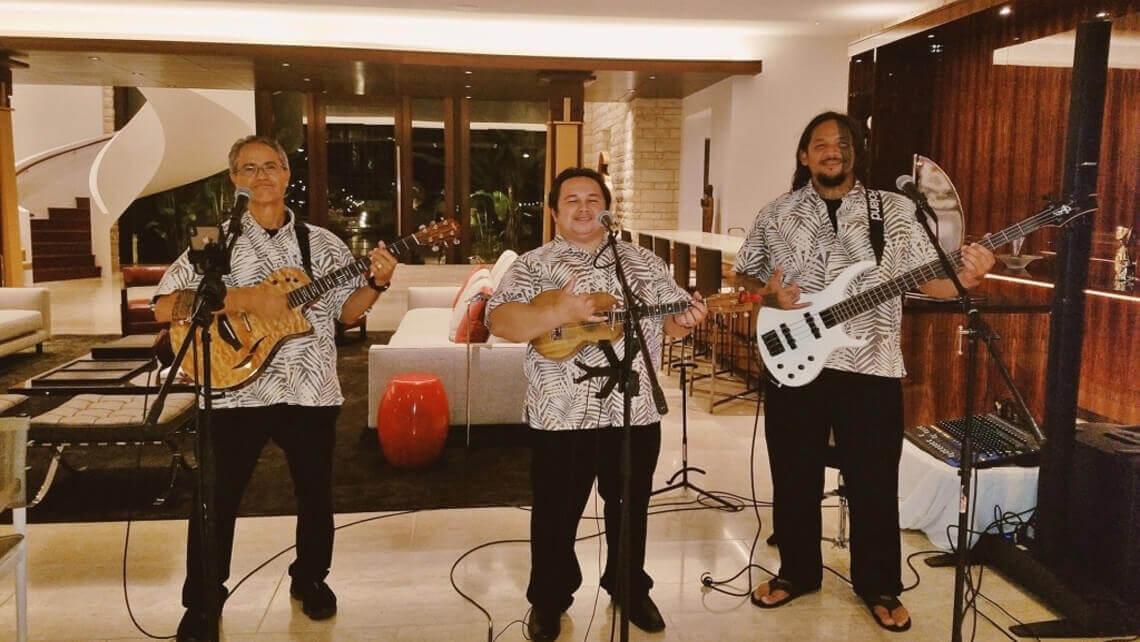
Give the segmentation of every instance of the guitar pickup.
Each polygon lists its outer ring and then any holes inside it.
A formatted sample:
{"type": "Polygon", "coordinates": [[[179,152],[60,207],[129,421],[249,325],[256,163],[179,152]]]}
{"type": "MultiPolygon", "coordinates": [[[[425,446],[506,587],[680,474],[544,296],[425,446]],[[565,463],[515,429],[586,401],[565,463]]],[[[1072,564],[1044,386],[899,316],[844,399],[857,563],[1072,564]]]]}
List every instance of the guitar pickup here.
{"type": "Polygon", "coordinates": [[[780,342],[779,337],[776,331],[772,330],[763,334],[761,338],[771,356],[777,356],[781,354],[785,351],[783,344],[780,342]]]}
{"type": "Polygon", "coordinates": [[[781,333],[784,337],[789,347],[793,350],[797,349],[797,344],[793,336],[789,327],[785,324],[780,324],[779,327],[781,333]]]}
{"type": "Polygon", "coordinates": [[[809,313],[804,313],[804,319],[806,323],[809,327],[814,337],[817,339],[821,338],[822,334],[820,330],[815,321],[814,317],[809,313]]]}

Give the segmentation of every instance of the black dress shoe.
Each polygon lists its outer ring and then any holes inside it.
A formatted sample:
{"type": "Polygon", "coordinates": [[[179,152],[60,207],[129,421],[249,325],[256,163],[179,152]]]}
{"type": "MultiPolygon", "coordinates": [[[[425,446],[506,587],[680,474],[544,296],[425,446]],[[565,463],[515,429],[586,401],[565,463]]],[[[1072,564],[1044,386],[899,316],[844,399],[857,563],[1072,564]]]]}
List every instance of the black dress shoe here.
{"type": "Polygon", "coordinates": [[[207,625],[205,613],[196,609],[187,609],[180,621],[177,629],[176,638],[177,642],[195,642],[204,641],[208,639],[207,629],[207,625]]]}
{"type": "Polygon", "coordinates": [[[634,598],[632,607],[629,611],[629,621],[642,630],[651,633],[663,631],[667,626],[658,608],[649,596],[645,595],[643,598],[634,598]]]}
{"type": "Polygon", "coordinates": [[[560,630],[560,625],[561,611],[541,609],[534,606],[531,611],[529,621],[527,625],[530,638],[537,641],[550,641],[554,640],[559,636],[560,630]]]}
{"type": "Polygon", "coordinates": [[[295,579],[291,582],[290,594],[293,598],[301,600],[303,613],[313,620],[321,620],[329,618],[337,613],[337,604],[335,595],[324,581],[317,582],[311,581],[303,581],[295,579]]]}

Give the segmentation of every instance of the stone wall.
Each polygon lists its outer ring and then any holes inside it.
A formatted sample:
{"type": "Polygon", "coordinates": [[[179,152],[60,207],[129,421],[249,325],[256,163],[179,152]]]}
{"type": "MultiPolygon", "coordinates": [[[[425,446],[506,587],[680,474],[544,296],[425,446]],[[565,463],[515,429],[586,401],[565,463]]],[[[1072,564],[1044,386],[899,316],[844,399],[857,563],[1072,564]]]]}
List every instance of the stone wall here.
{"type": "Polygon", "coordinates": [[[625,228],[642,229],[676,229],[678,217],[678,196],[681,141],[681,101],[677,99],[638,99],[627,102],[586,102],[583,132],[583,158],[586,166],[597,169],[599,153],[607,152],[614,199],[612,210],[625,228]]]}

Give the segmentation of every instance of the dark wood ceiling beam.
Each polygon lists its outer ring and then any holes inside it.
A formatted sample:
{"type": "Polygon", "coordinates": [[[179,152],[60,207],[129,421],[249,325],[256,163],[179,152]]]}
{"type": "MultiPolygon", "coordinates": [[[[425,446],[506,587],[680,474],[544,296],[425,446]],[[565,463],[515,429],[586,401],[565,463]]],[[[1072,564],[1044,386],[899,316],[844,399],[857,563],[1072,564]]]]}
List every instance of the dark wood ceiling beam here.
{"type": "Polygon", "coordinates": [[[454,67],[477,69],[563,70],[689,72],[711,72],[729,74],[756,74],[762,72],[762,62],[758,60],[735,61],[729,60],[674,60],[583,58],[402,51],[344,48],[251,44],[52,38],[0,37],[0,48],[28,50],[79,51],[97,51],[123,53],[155,53],[193,55],[219,55],[320,62],[354,60],[373,63],[454,67]]]}

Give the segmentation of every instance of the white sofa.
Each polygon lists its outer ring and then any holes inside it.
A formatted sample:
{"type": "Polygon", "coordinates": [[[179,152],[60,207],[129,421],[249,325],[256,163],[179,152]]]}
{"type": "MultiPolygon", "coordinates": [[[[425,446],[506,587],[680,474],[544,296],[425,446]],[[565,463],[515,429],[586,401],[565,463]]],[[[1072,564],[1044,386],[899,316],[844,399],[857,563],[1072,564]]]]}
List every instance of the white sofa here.
{"type": "Polygon", "coordinates": [[[4,356],[35,345],[38,352],[42,352],[42,343],[50,337],[50,312],[49,291],[43,288],[14,288],[0,287],[0,356],[4,356]]]}
{"type": "Polygon", "coordinates": [[[467,425],[469,416],[470,425],[522,423],[526,388],[523,367],[526,344],[497,342],[474,344],[454,343],[448,337],[453,301],[459,290],[458,286],[413,287],[408,290],[408,310],[388,344],[370,346],[368,370],[368,427],[375,427],[378,403],[388,382],[394,375],[414,372],[434,374],[439,377],[447,392],[451,425],[467,425]]]}

